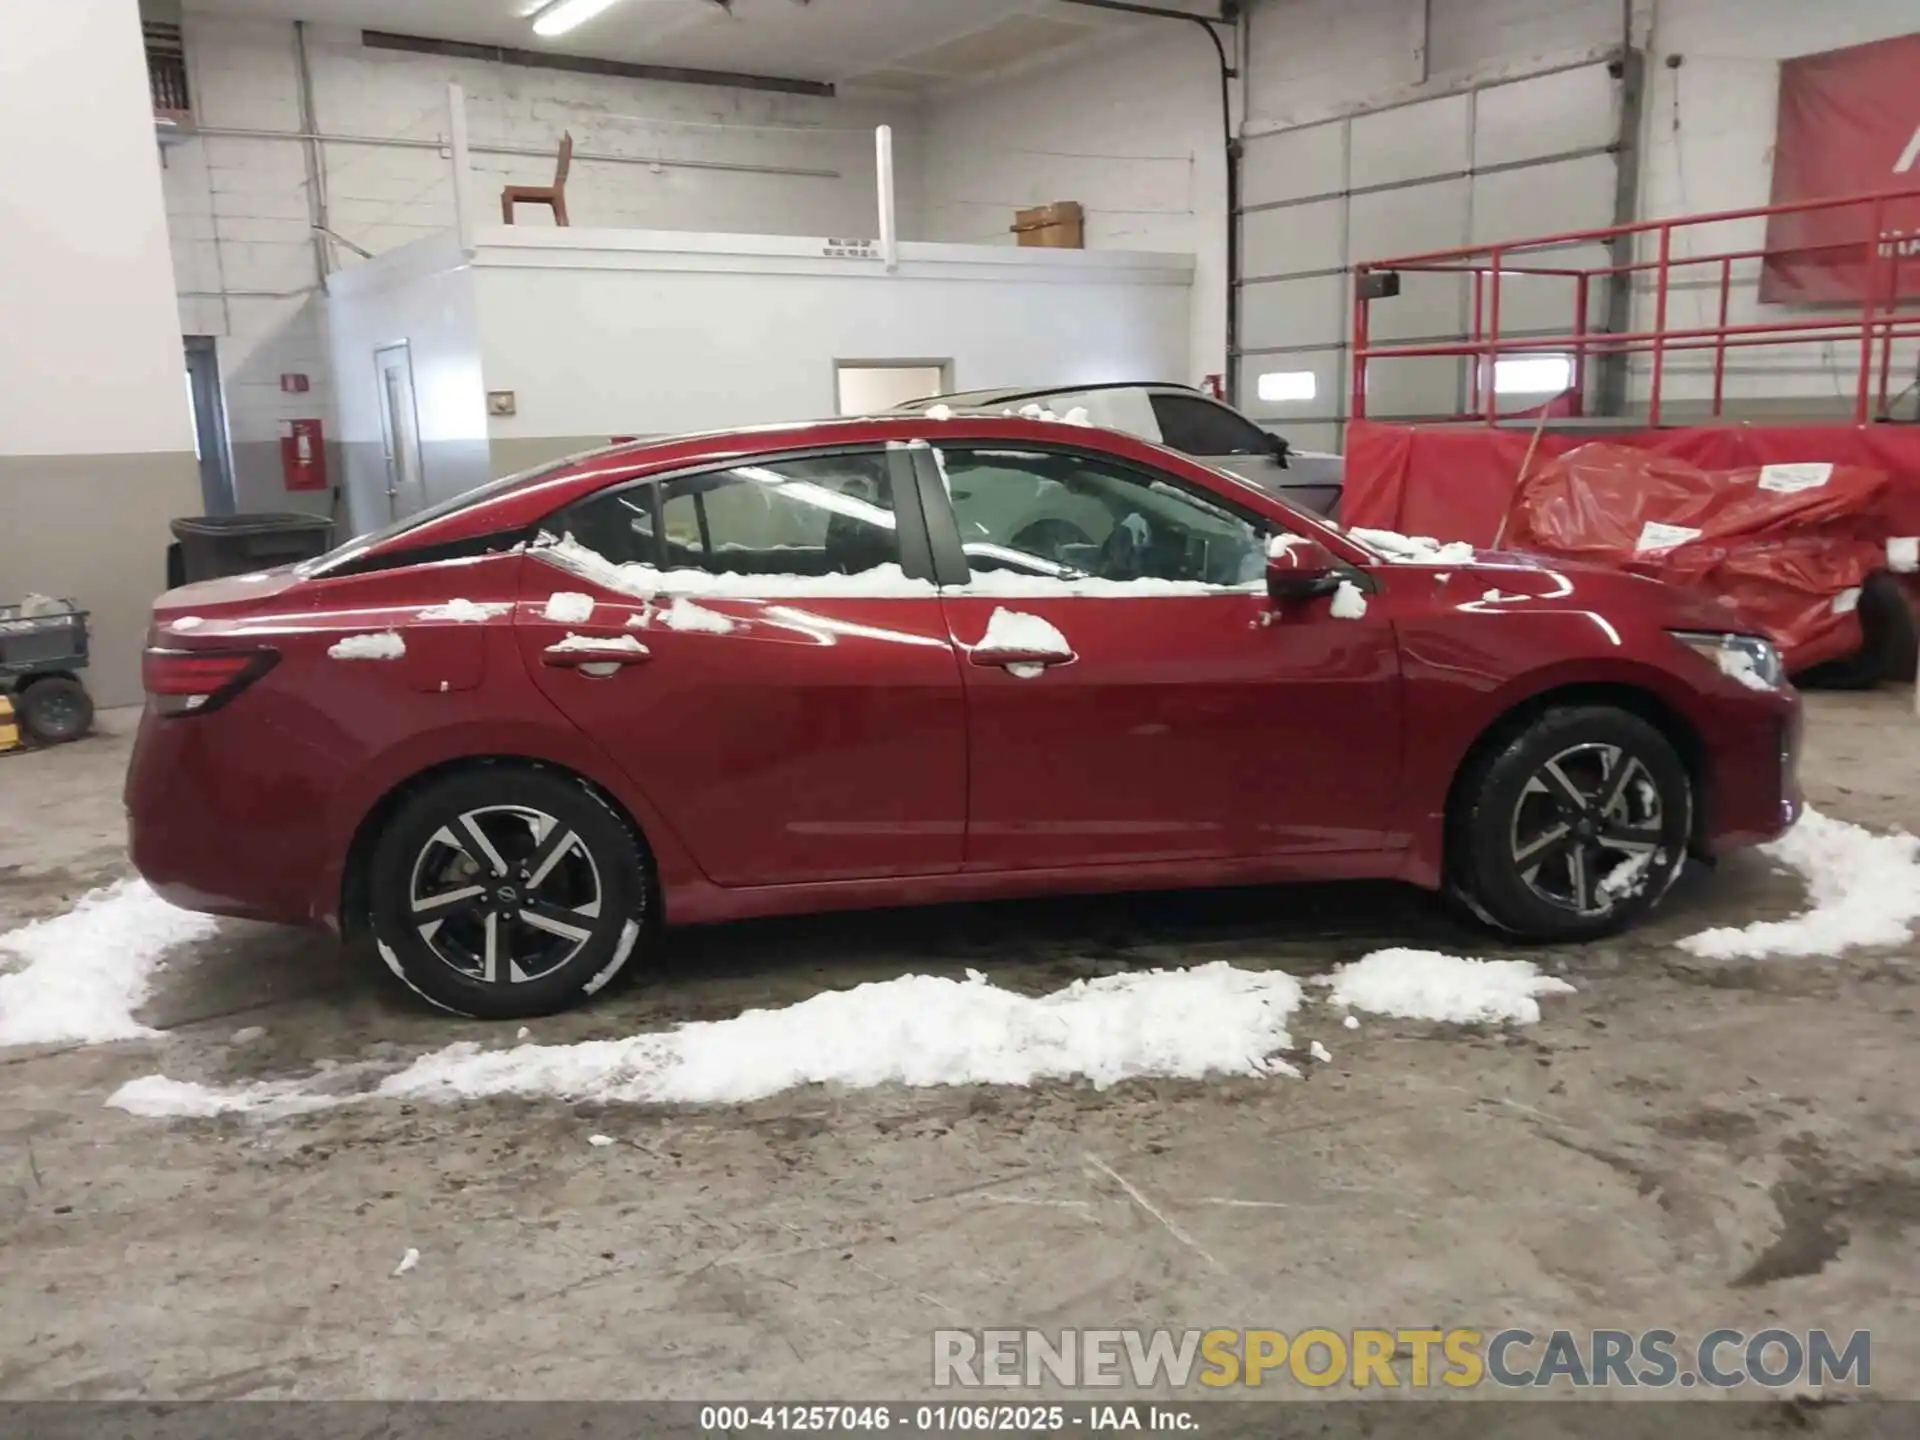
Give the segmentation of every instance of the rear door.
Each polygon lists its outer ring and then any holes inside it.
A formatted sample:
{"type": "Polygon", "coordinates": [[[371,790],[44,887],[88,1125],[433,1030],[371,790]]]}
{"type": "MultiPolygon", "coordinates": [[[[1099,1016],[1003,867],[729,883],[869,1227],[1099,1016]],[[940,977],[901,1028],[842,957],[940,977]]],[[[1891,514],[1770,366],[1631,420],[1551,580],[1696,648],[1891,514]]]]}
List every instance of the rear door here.
{"type": "Polygon", "coordinates": [[[516,624],[522,653],[540,688],[626,770],[716,883],[737,886],[941,873],[961,865],[966,796],[965,703],[935,586],[910,465],[902,451],[856,449],[772,458],[601,491],[548,524],[565,539],[530,552],[516,624]]]}
{"type": "Polygon", "coordinates": [[[946,614],[967,695],[971,752],[967,868],[994,870],[1372,850],[1389,842],[1399,757],[1399,668],[1393,629],[1380,605],[1357,619],[1336,619],[1325,599],[1275,614],[1264,587],[1266,542],[1278,525],[1172,475],[1060,445],[966,443],[928,452],[920,478],[946,614]]]}

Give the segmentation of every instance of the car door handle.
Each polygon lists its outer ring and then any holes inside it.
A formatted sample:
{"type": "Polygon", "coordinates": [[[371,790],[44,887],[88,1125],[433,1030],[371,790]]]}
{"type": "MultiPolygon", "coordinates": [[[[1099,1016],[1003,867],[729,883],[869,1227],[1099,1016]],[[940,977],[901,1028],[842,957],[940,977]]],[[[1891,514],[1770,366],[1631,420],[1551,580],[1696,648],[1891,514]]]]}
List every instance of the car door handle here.
{"type": "Polygon", "coordinates": [[[1078,656],[1072,652],[1046,651],[1042,652],[1001,647],[976,647],[969,652],[970,662],[976,666],[1005,668],[1016,665],[1058,666],[1074,663],[1078,656]]]}
{"type": "Polygon", "coordinates": [[[554,668],[607,670],[644,662],[651,658],[651,652],[628,635],[611,637],[575,637],[580,643],[572,644],[562,643],[546,647],[542,656],[544,665],[554,668]],[[586,643],[604,639],[604,643],[586,643]]]}

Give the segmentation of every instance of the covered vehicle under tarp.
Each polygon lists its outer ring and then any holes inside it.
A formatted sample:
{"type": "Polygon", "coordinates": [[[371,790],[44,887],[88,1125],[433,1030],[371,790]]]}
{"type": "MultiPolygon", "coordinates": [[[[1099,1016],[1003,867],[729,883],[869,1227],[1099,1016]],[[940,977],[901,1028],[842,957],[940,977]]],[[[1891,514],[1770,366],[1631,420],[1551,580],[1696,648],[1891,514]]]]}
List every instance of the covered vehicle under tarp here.
{"type": "MultiPolygon", "coordinates": [[[[1863,587],[1872,584],[1875,603],[1905,604],[1898,588],[1873,577],[1907,567],[1906,542],[1893,534],[1900,505],[1893,478],[1883,469],[1823,462],[1784,463],[1712,470],[1642,447],[1592,442],[1540,463],[1514,491],[1498,543],[1507,548],[1599,563],[1664,580],[1712,597],[1775,640],[1794,673],[1861,654],[1864,639],[1861,610],[1863,587]]],[[[1899,617],[1911,642],[1911,612],[1899,617]]]]}

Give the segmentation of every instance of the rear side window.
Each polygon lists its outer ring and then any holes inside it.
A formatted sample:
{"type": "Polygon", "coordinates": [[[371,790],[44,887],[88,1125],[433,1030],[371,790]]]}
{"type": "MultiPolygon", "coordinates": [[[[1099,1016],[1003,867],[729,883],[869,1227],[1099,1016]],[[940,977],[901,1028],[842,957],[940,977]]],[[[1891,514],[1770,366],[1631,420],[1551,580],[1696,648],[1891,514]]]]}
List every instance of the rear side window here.
{"type": "Polygon", "coordinates": [[[696,569],[715,574],[824,576],[854,574],[901,562],[888,459],[878,451],[809,457],[740,466],[631,487],[597,496],[569,510],[563,525],[572,538],[616,564],[643,563],[666,569],[696,569]]]}
{"type": "Polygon", "coordinates": [[[1149,397],[1165,446],[1192,456],[1261,455],[1273,453],[1273,440],[1261,429],[1228,408],[1196,396],[1157,393],[1149,397]]]}

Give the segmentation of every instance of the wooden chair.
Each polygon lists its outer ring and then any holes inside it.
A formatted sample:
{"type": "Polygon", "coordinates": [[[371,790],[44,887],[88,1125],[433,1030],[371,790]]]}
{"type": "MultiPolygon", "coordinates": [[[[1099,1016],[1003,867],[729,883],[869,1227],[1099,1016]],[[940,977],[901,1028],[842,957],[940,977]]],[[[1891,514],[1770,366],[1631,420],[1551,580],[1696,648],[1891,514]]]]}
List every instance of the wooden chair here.
{"type": "Polygon", "coordinates": [[[513,225],[515,207],[520,204],[546,205],[550,208],[557,226],[570,226],[565,194],[573,147],[571,132],[565,132],[559,149],[554,180],[550,186],[509,185],[503,188],[501,199],[503,223],[513,225]]]}

